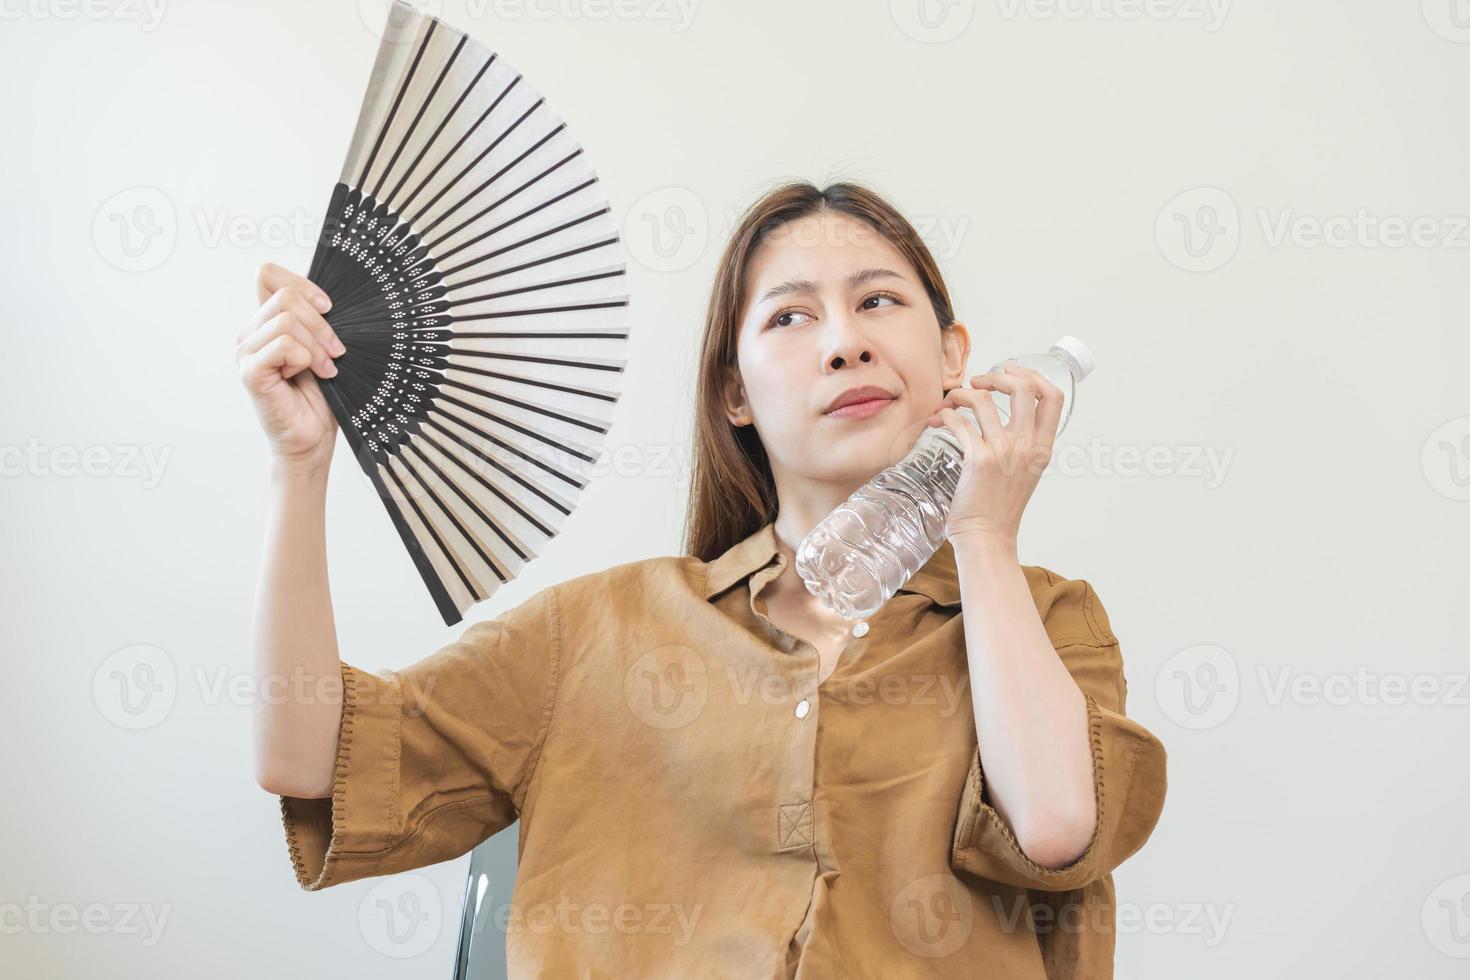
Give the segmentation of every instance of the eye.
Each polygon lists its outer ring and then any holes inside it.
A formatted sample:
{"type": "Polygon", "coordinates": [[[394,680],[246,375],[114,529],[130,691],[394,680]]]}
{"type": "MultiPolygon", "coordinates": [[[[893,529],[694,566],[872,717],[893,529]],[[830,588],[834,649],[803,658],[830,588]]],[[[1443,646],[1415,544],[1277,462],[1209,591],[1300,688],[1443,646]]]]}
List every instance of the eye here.
{"type": "Polygon", "coordinates": [[[787,318],[795,316],[802,316],[807,315],[798,310],[790,309],[785,309],[778,312],[772,316],[768,324],[770,326],[787,326],[792,325],[788,322],[781,322],[787,318]]]}
{"type": "Polygon", "coordinates": [[[866,305],[872,301],[880,299],[887,299],[896,304],[901,304],[901,300],[896,296],[890,293],[884,292],[879,292],[866,297],[862,302],[862,308],[867,309],[874,309],[878,307],[866,305]]]}

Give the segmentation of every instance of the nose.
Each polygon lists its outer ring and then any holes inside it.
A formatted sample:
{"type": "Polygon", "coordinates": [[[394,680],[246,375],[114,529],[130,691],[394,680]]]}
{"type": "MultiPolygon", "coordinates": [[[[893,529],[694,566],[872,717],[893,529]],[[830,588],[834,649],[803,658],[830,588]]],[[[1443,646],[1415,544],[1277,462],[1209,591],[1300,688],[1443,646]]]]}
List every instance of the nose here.
{"type": "Polygon", "coordinates": [[[851,359],[863,363],[871,363],[872,355],[868,349],[863,349],[854,357],[850,357],[843,353],[837,353],[831,356],[829,360],[829,366],[835,370],[843,368],[851,359]]]}
{"type": "Polygon", "coordinates": [[[829,319],[828,344],[825,354],[825,363],[828,370],[839,370],[854,363],[871,363],[874,357],[873,350],[861,330],[857,329],[843,317],[839,316],[829,319]]]}

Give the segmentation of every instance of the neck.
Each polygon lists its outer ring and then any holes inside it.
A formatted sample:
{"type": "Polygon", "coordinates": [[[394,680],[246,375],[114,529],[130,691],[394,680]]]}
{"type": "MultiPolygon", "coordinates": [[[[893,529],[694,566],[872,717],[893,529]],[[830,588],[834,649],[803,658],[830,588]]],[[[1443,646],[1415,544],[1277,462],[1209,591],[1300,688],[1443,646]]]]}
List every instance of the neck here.
{"type": "Polygon", "coordinates": [[[829,501],[804,500],[793,504],[780,503],[773,527],[777,548],[786,560],[786,570],[768,586],[774,598],[792,604],[802,606],[817,614],[828,611],[807,589],[795,569],[795,550],[803,539],[850,495],[850,490],[829,501]]]}

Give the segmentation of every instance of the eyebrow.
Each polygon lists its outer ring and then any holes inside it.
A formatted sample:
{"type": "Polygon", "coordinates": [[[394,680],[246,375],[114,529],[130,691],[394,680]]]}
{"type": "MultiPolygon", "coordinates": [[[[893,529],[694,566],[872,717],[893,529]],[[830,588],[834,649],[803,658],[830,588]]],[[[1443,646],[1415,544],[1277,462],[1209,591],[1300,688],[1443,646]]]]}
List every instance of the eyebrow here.
{"type": "MultiPolygon", "coordinates": [[[[757,305],[763,304],[774,297],[794,293],[815,293],[817,288],[812,280],[798,279],[788,281],[773,287],[765,292],[757,301],[757,305]]],[[[855,287],[872,280],[884,278],[904,278],[900,273],[886,268],[866,268],[851,273],[847,278],[848,286],[855,287]]]]}

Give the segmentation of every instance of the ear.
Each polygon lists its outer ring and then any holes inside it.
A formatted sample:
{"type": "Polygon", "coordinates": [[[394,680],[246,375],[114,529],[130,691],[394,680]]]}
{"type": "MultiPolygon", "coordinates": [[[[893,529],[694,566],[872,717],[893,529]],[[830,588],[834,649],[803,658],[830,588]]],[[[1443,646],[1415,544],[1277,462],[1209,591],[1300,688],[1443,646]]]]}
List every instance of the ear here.
{"type": "Polygon", "coordinates": [[[966,373],[971,345],[968,331],[961,321],[955,320],[948,329],[941,330],[942,384],[944,393],[966,385],[967,377],[966,373]]]}
{"type": "Polygon", "coordinates": [[[734,426],[752,425],[753,419],[750,412],[742,382],[737,369],[727,368],[722,391],[722,398],[727,418],[734,426]]]}

